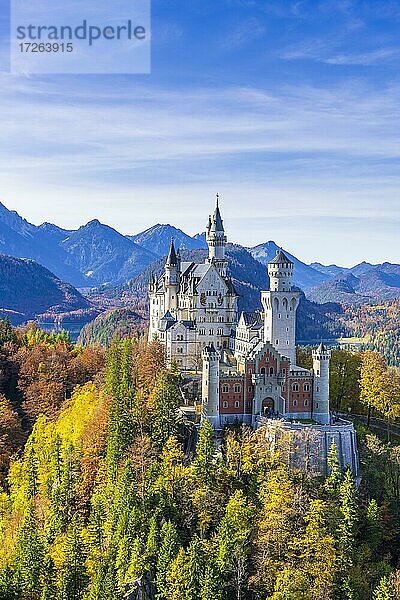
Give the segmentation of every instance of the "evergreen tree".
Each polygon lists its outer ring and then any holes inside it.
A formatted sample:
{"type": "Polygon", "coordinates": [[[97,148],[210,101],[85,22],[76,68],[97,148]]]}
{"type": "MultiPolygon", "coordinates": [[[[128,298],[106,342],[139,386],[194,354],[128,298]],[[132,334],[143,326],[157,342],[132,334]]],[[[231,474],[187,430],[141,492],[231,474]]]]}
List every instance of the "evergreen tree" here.
{"type": "Polygon", "coordinates": [[[38,530],[33,500],[28,507],[18,535],[16,546],[15,566],[16,580],[23,591],[31,593],[32,599],[40,597],[41,581],[41,574],[43,566],[43,559],[44,553],[42,540],[38,530]]]}
{"type": "Polygon", "coordinates": [[[325,480],[325,488],[329,494],[332,498],[337,499],[338,497],[339,487],[343,477],[339,461],[337,447],[333,439],[329,450],[327,462],[328,464],[329,473],[325,480]]]}
{"type": "Polygon", "coordinates": [[[200,595],[200,600],[223,600],[223,591],[221,583],[222,577],[221,571],[219,570],[218,566],[211,556],[207,562],[205,569],[204,576],[201,586],[200,595]]]}
{"type": "Polygon", "coordinates": [[[86,555],[82,537],[81,528],[78,517],[75,517],[72,522],[67,532],[67,536],[65,550],[65,561],[61,581],[61,600],[80,600],[84,595],[88,581],[85,565],[86,555]]]}
{"type": "Polygon", "coordinates": [[[145,552],[148,569],[152,571],[155,568],[159,545],[159,537],[158,526],[156,518],[153,516],[150,520],[150,524],[146,544],[145,552]]]}
{"type": "Polygon", "coordinates": [[[374,600],[393,600],[394,596],[394,592],[390,577],[384,576],[380,581],[379,585],[377,587],[374,592],[373,597],[374,600]]]}
{"type": "Polygon", "coordinates": [[[19,587],[17,582],[15,582],[15,575],[12,569],[8,566],[0,571],[0,598],[3,600],[18,600],[20,596],[21,591],[19,587]]]}
{"type": "Polygon", "coordinates": [[[345,474],[339,490],[340,500],[340,512],[339,535],[339,540],[343,556],[344,565],[349,566],[352,564],[352,560],[355,542],[357,527],[357,496],[355,485],[354,478],[349,468],[345,474]]]}
{"type": "Polygon", "coordinates": [[[205,419],[200,429],[198,442],[196,448],[196,456],[193,463],[195,471],[199,478],[206,484],[212,485],[215,471],[215,465],[214,463],[216,450],[216,446],[213,437],[213,429],[209,420],[205,419]]]}
{"type": "Polygon", "coordinates": [[[226,573],[227,577],[227,581],[233,588],[236,594],[236,598],[239,600],[242,596],[248,574],[248,560],[250,552],[250,545],[253,527],[252,520],[253,507],[247,501],[242,491],[237,491],[231,497],[227,505],[225,515],[221,522],[218,532],[219,549],[218,556],[218,561],[221,571],[226,573]]]}
{"type": "Polygon", "coordinates": [[[170,436],[177,436],[179,428],[180,418],[178,412],[180,404],[180,395],[177,383],[177,379],[170,373],[163,371],[159,377],[150,401],[153,407],[152,428],[152,437],[159,449],[163,447],[170,436]]]}
{"type": "Polygon", "coordinates": [[[40,600],[58,600],[58,591],[56,583],[56,574],[55,570],[54,563],[51,557],[47,555],[44,560],[43,571],[43,576],[42,574],[43,582],[42,592],[40,600]]]}
{"type": "Polygon", "coordinates": [[[169,521],[164,523],[161,530],[161,543],[158,556],[157,565],[156,585],[157,591],[156,597],[160,600],[166,600],[168,597],[168,587],[167,576],[170,566],[170,565],[175,558],[179,550],[178,535],[175,526],[169,521]]]}
{"type": "Polygon", "coordinates": [[[341,587],[342,595],[345,600],[356,600],[356,595],[353,581],[349,575],[349,572],[354,562],[354,557],[355,543],[357,528],[357,503],[355,483],[351,470],[347,469],[339,489],[340,505],[339,509],[340,513],[338,531],[338,537],[341,554],[339,562],[341,569],[343,583],[341,587]]]}
{"type": "Polygon", "coordinates": [[[366,538],[369,545],[372,551],[375,552],[382,540],[383,531],[381,511],[375,499],[372,499],[369,503],[367,508],[366,515],[366,538]]]}

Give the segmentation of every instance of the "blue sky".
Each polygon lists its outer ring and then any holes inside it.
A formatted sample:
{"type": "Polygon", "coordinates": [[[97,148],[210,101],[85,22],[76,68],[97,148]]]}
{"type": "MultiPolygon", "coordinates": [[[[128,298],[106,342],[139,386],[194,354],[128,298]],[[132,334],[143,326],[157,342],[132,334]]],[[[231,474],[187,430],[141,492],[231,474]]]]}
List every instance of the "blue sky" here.
{"type": "Polygon", "coordinates": [[[396,0],[366,1],[170,0],[153,0],[152,67],[151,75],[97,75],[18,76],[7,73],[6,29],[3,21],[0,79],[0,201],[37,224],[46,220],[71,229],[95,217],[124,233],[135,233],[157,222],[169,222],[192,234],[202,230],[218,190],[230,240],[250,246],[272,239],[306,261],[334,262],[347,266],[363,260],[400,262],[400,166],[400,3],[396,0]]]}

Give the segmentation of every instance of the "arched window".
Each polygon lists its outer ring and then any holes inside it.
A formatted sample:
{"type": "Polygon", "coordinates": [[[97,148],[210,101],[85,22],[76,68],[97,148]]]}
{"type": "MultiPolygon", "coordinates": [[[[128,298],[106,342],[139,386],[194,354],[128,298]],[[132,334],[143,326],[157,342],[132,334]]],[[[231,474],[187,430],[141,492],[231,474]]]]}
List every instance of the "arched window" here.
{"type": "Polygon", "coordinates": [[[293,383],[292,386],[292,391],[295,392],[299,392],[299,384],[297,383],[293,383]]]}
{"type": "Polygon", "coordinates": [[[228,393],[229,391],[229,385],[225,384],[222,387],[222,392],[224,393],[228,393]]]}
{"type": "Polygon", "coordinates": [[[228,408],[228,403],[229,402],[225,401],[223,403],[223,408],[228,408]]]}
{"type": "Polygon", "coordinates": [[[234,387],[234,392],[236,393],[240,393],[241,391],[241,386],[240,384],[236,384],[234,387]]]}
{"type": "Polygon", "coordinates": [[[305,392],[309,392],[310,390],[310,384],[306,382],[306,383],[303,384],[303,391],[305,392]]]}
{"type": "Polygon", "coordinates": [[[239,408],[240,404],[239,401],[235,401],[235,408],[239,408]]]}
{"type": "Polygon", "coordinates": [[[262,374],[260,375],[265,375],[266,373],[265,367],[262,367],[260,373],[262,374]]]}
{"type": "Polygon", "coordinates": [[[270,376],[274,375],[274,368],[272,367],[270,367],[269,372],[270,376]]]}

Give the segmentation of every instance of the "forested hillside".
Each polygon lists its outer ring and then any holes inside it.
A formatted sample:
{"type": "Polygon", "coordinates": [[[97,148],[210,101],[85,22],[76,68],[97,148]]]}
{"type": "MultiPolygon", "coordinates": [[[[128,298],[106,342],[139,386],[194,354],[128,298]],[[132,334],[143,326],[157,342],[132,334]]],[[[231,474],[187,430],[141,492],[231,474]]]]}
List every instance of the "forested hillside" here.
{"type": "Polygon", "coordinates": [[[400,299],[382,302],[374,304],[367,304],[351,306],[344,306],[342,311],[330,315],[336,324],[336,329],[346,331],[358,338],[365,338],[363,349],[369,349],[378,351],[383,355],[388,363],[393,366],[400,366],[400,299]]]}
{"type": "Polygon", "coordinates": [[[3,321],[0,328],[1,366],[1,469],[0,522],[2,537],[0,552],[0,598],[6,600],[153,600],[347,600],[351,598],[380,600],[399,597],[400,576],[398,570],[400,539],[397,525],[400,512],[400,446],[385,444],[367,430],[359,435],[363,480],[358,491],[350,473],[338,470],[335,449],[331,448],[331,475],[325,479],[289,469],[286,463],[287,452],[271,453],[261,428],[257,432],[235,427],[226,431],[221,449],[216,448],[208,422],[201,427],[196,453],[193,446],[192,426],[183,422],[180,410],[179,373],[165,369],[163,348],[156,342],[126,340],[113,345],[105,356],[101,349],[74,347],[65,335],[49,336],[33,328],[16,330],[3,321]]]}
{"type": "Polygon", "coordinates": [[[50,319],[68,313],[74,313],[83,321],[94,317],[98,313],[88,300],[71,285],[61,280],[48,270],[32,260],[15,258],[10,256],[0,255],[0,314],[4,317],[7,313],[15,324],[46,315],[50,319]]]}

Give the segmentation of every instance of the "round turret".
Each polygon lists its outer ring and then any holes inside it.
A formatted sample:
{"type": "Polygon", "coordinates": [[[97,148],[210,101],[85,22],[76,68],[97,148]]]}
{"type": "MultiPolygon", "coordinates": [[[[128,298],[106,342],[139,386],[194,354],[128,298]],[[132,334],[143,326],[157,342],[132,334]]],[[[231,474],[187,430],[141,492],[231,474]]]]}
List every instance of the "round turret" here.
{"type": "Polygon", "coordinates": [[[329,381],[330,379],[330,364],[331,352],[321,343],[317,349],[313,350],[312,354],[313,360],[313,373],[314,377],[313,392],[313,419],[319,423],[328,424],[330,423],[329,381]]]}
{"type": "Polygon", "coordinates": [[[213,344],[204,348],[202,353],[203,361],[202,386],[202,419],[208,419],[216,430],[221,426],[220,425],[219,394],[219,363],[220,357],[218,352],[215,348],[213,344]]]}
{"type": "Polygon", "coordinates": [[[292,285],[292,280],[294,269],[294,263],[284,254],[282,250],[278,250],[275,258],[268,263],[268,272],[270,279],[270,290],[274,291],[282,292],[291,291],[292,285]]]}

